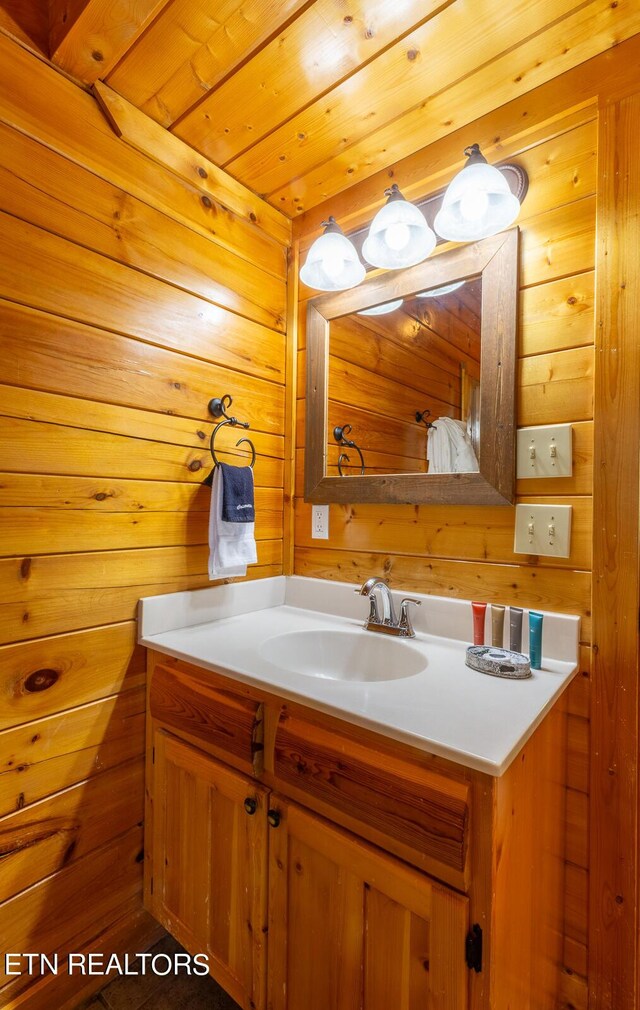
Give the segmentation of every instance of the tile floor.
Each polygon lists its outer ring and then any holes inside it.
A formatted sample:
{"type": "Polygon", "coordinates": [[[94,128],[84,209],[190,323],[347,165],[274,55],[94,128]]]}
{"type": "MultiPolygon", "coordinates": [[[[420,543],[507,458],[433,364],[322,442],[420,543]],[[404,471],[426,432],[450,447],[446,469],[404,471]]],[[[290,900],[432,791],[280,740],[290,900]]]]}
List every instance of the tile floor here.
{"type": "MultiPolygon", "coordinates": [[[[143,976],[118,976],[88,1003],[81,1010],[239,1010],[238,1006],[210,977],[190,976],[183,972],[177,975],[159,977],[152,974],[143,976]]],[[[152,949],[154,953],[172,953],[183,950],[172,937],[167,936],[152,949]]]]}

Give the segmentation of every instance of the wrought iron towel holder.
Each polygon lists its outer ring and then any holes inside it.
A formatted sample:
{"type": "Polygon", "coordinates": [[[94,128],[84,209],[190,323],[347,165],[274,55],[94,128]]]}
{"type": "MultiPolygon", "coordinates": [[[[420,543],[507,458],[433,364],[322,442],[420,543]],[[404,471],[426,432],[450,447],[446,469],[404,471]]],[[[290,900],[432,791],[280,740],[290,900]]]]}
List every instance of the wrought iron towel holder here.
{"type": "MultiPolygon", "coordinates": [[[[227,410],[231,407],[233,401],[230,395],[226,394],[219,398],[213,398],[208,405],[209,413],[216,418],[225,418],[216,424],[212,432],[209,448],[214,462],[214,468],[203,483],[212,485],[214,469],[219,463],[215,451],[215,441],[217,433],[223,426],[229,425],[233,427],[238,426],[246,429],[250,428],[250,424],[228,414],[227,410]]],[[[249,438],[244,437],[236,442],[236,447],[246,443],[251,447],[252,457],[249,465],[253,469],[256,459],[256,453],[255,446],[249,438]]]]}
{"type": "MultiPolygon", "coordinates": [[[[354,448],[359,455],[361,467],[360,471],[361,475],[365,475],[365,466],[363,454],[358,445],[352,440],[345,437],[350,434],[353,427],[349,424],[344,425],[335,427],[333,433],[334,438],[339,445],[354,448]]],[[[345,475],[342,470],[342,465],[349,462],[349,456],[345,453],[341,453],[338,458],[338,470],[341,477],[345,475]]]]}
{"type": "Polygon", "coordinates": [[[427,429],[437,429],[437,425],[427,419],[431,414],[431,409],[426,409],[422,411],[416,411],[415,415],[415,419],[417,423],[424,423],[427,429]]]}

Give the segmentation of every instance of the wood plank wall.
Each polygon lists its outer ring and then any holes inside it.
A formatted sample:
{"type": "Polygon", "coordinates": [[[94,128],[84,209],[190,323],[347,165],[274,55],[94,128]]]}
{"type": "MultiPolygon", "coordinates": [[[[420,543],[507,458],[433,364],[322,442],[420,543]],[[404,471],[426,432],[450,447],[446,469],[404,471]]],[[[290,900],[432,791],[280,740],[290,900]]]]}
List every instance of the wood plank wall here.
{"type": "MultiPolygon", "coordinates": [[[[595,105],[588,105],[530,134],[519,144],[502,135],[503,148],[528,171],[531,185],[518,222],[521,229],[521,276],[518,358],[518,426],[565,422],[573,423],[574,471],[572,478],[518,481],[517,493],[519,502],[557,502],[573,506],[571,555],[567,560],[517,555],[513,552],[514,509],[494,507],[331,505],[328,541],[311,540],[311,507],[302,500],[304,451],[304,399],[298,401],[295,550],[295,573],[359,583],[373,575],[388,577],[391,585],[422,592],[580,614],[582,621],[581,669],[569,693],[570,758],[567,773],[566,905],[561,1008],[587,1010],[588,783],[592,487],[594,291],[597,126],[595,105]]],[[[357,197],[348,191],[333,201],[331,211],[340,222],[342,202],[352,208],[357,197]]],[[[301,259],[312,237],[299,224],[301,259]]],[[[299,308],[301,325],[310,291],[302,288],[299,308]]],[[[480,136],[492,130],[488,116],[480,136]]],[[[401,175],[392,168],[389,173],[402,185],[401,175]]],[[[422,159],[430,164],[428,148],[422,159]]]]}
{"type": "MultiPolygon", "coordinates": [[[[208,489],[201,483],[210,470],[208,400],[231,393],[237,415],[250,421],[256,450],[258,564],[248,571],[252,579],[282,572],[287,248],[263,231],[228,211],[115,137],[93,98],[0,33],[0,350],[3,364],[0,394],[0,644],[0,934],[4,951],[142,949],[155,928],[141,912],[141,828],[143,805],[144,650],[136,645],[136,608],[139,597],[206,585],[208,489]]],[[[81,980],[1,976],[0,1005],[37,1010],[75,1000],[81,980]]],[[[238,436],[225,429],[220,444],[233,447],[238,436]]]]}

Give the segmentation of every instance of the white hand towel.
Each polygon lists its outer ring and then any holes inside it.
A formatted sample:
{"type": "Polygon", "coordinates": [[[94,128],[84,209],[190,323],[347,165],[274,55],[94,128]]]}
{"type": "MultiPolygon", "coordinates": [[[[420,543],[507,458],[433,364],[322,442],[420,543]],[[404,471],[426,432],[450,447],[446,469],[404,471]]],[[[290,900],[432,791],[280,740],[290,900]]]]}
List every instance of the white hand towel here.
{"type": "Polygon", "coordinates": [[[428,433],[428,440],[427,457],[429,461],[429,473],[475,472],[479,470],[477,459],[470,439],[467,433],[465,422],[447,417],[440,417],[428,433]]]}
{"type": "Polygon", "coordinates": [[[257,555],[254,531],[255,523],[231,523],[222,520],[223,479],[221,468],[217,466],[214,471],[209,521],[209,544],[210,550],[208,570],[210,579],[246,575],[246,565],[257,563],[257,555]]]}

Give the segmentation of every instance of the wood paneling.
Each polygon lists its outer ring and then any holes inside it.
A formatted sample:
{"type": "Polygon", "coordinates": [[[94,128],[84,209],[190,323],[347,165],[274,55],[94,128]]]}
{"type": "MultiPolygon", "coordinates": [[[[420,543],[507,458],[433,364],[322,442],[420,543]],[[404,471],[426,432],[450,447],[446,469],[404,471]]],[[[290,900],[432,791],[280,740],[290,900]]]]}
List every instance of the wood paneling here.
{"type": "MultiPolygon", "coordinates": [[[[12,980],[5,988],[4,993],[13,1010],[50,1010],[54,1007],[58,1010],[77,1010],[78,1000],[88,998],[104,985],[104,975],[86,975],[79,981],[77,973],[69,974],[67,961],[63,957],[57,975],[48,974],[34,982],[25,993],[19,993],[20,978],[12,980]]],[[[146,947],[151,946],[164,935],[164,930],[147,912],[139,908],[139,896],[135,895],[120,906],[108,927],[96,933],[89,942],[78,947],[77,952],[87,958],[92,952],[102,956],[105,951],[114,953],[122,960],[128,951],[143,951],[146,947]]]]}
{"type": "Polygon", "coordinates": [[[469,840],[469,787],[416,767],[409,762],[383,755],[378,762],[372,758],[372,752],[352,739],[345,745],[344,737],[285,712],[281,715],[275,738],[274,769],[276,780],[289,784],[371,826],[418,854],[413,861],[419,861],[426,855],[464,874],[469,840]]]}
{"type": "MultiPolygon", "coordinates": [[[[310,538],[310,505],[296,499],[296,573],[358,583],[377,573],[403,589],[580,614],[583,649],[580,662],[587,675],[578,679],[569,697],[568,758],[565,795],[567,826],[566,850],[567,872],[564,937],[564,963],[580,994],[585,991],[587,918],[588,826],[589,683],[591,635],[592,498],[593,477],[594,285],[596,189],[595,165],[596,123],[584,113],[567,115],[565,130],[559,120],[520,141],[523,159],[532,169],[531,204],[526,199],[519,223],[521,238],[517,398],[519,426],[564,422],[574,424],[574,471],[571,478],[517,481],[518,502],[560,502],[573,506],[571,558],[527,557],[513,553],[513,509],[424,506],[331,505],[328,540],[324,543],[310,538]],[[575,872],[580,872],[581,887],[576,887],[575,872]]],[[[302,495],[304,388],[299,382],[297,495],[302,495]]],[[[357,211],[359,186],[335,200],[332,212],[340,218],[342,205],[357,211]]],[[[519,162],[519,148],[503,124],[500,144],[519,162]]],[[[310,233],[299,223],[296,229],[301,249],[314,237],[313,215],[309,215],[310,233]]],[[[479,136],[491,131],[492,116],[479,125],[479,136]]],[[[516,102],[510,129],[521,129],[516,102]]],[[[384,353],[391,359],[394,346],[387,340],[384,353]]],[[[431,162],[426,148],[421,164],[431,162]]],[[[386,171],[397,178],[395,165],[386,171]]]]}
{"type": "Polygon", "coordinates": [[[638,335],[638,307],[640,292],[640,174],[638,166],[638,139],[640,132],[640,94],[602,109],[600,140],[602,179],[599,204],[595,404],[597,419],[594,449],[594,508],[599,518],[594,530],[594,636],[591,773],[591,851],[589,940],[594,955],[590,966],[592,1006],[608,1010],[636,1005],[639,979],[638,930],[638,629],[640,540],[638,526],[640,354],[638,335]]]}
{"type": "Polygon", "coordinates": [[[5,901],[55,872],[63,866],[67,866],[143,821],[144,768],[141,755],[136,761],[125,763],[5,817],[0,832],[0,898],[5,901]]]}
{"type": "Polygon", "coordinates": [[[264,1010],[264,979],[266,971],[267,825],[268,793],[252,780],[156,727],[151,737],[154,749],[153,773],[148,776],[153,806],[152,836],[153,860],[149,865],[153,876],[145,879],[149,892],[148,908],[189,951],[207,952],[211,971],[240,1006],[264,1010]],[[244,805],[247,797],[254,799],[255,809],[250,817],[244,805]]]}
{"type": "Polygon", "coordinates": [[[300,10],[309,5],[305,0],[283,0],[278,5],[277,15],[268,0],[255,0],[251,4],[240,0],[227,0],[217,5],[215,11],[187,0],[176,0],[154,27],[125,58],[108,79],[114,88],[155,118],[170,121],[201,98],[206,91],[227,75],[300,10]],[[163,60],[158,60],[158,51],[163,52],[163,60]]]}
{"type": "MultiPolygon", "coordinates": [[[[50,955],[57,952],[64,958],[65,953],[77,951],[84,935],[86,945],[109,924],[117,919],[124,903],[133,898],[140,900],[141,885],[140,856],[143,841],[141,826],[136,826],[120,837],[112,840],[84,857],[9,899],[0,906],[0,933],[19,951],[29,951],[36,938],[40,947],[50,955]]],[[[28,987],[37,977],[24,974],[16,980],[11,992],[28,987]]],[[[0,967],[0,983],[7,983],[4,958],[0,967]]]]}
{"type": "MultiPolygon", "coordinates": [[[[558,20],[546,31],[530,36],[526,42],[485,63],[447,88],[434,83],[435,94],[423,90],[418,102],[410,110],[402,103],[402,113],[377,128],[379,121],[375,108],[362,137],[354,142],[349,130],[340,133],[331,158],[323,160],[303,173],[299,168],[297,155],[306,148],[306,119],[299,123],[297,132],[291,130],[284,138],[295,155],[292,159],[288,182],[268,195],[273,204],[294,215],[344,192],[349,186],[382,170],[387,182],[378,189],[378,207],[388,180],[388,166],[408,157],[420,148],[427,137],[430,143],[487,115],[490,110],[510,101],[517,95],[535,91],[555,76],[634,35],[640,29],[640,15],[632,2],[612,8],[610,2],[577,6],[572,17],[558,20]]],[[[461,157],[469,136],[468,128],[457,148],[457,165],[461,167],[461,157]]],[[[581,99],[568,93],[561,111],[570,108],[581,99]]],[[[503,135],[492,128],[487,138],[490,145],[503,135]]],[[[487,53],[484,36],[475,39],[484,58],[487,53]]],[[[502,22],[492,30],[495,37],[501,36],[502,22]]],[[[239,167],[239,160],[229,165],[231,172],[239,167]]],[[[587,94],[591,98],[598,89],[595,85],[587,94]]],[[[547,10],[557,12],[559,7],[554,3],[547,10]]],[[[399,66],[397,82],[405,76],[399,66]]],[[[531,108],[532,98],[528,95],[525,105],[531,108]]],[[[549,109],[544,97],[542,108],[549,109]]],[[[616,52],[615,59],[624,58],[616,52]]]]}
{"type": "MultiPolygon", "coordinates": [[[[450,0],[430,0],[420,3],[414,0],[400,8],[390,0],[378,2],[374,10],[361,0],[352,3],[345,18],[342,8],[329,0],[318,0],[305,9],[290,26],[202,100],[175,125],[175,132],[221,165],[228,162],[295,115],[301,107],[312,103],[319,93],[330,90],[338,79],[346,77],[382,52],[401,35],[422,22],[431,25],[433,18],[450,5],[450,0]]],[[[425,36],[431,28],[423,27],[425,36]]]]}
{"type": "MultiPolygon", "coordinates": [[[[201,193],[200,200],[202,206],[216,214],[219,202],[242,220],[247,220],[280,243],[286,245],[290,244],[291,228],[288,218],[262,200],[251,191],[202,155],[194,156],[193,149],[162,129],[106,85],[99,82],[95,85],[95,93],[114,129],[131,147],[147,155],[191,184],[195,184],[201,193]]],[[[158,62],[154,54],[154,66],[158,66],[158,62]]]]}
{"type": "MultiPolygon", "coordinates": [[[[437,18],[387,50],[369,67],[359,70],[238,157],[226,163],[231,172],[262,193],[268,193],[277,207],[279,198],[286,193],[292,178],[302,177],[327,160],[326,150],[345,151],[376,147],[389,137],[403,135],[406,155],[418,145],[407,121],[412,111],[419,112],[421,136],[436,139],[451,130],[452,119],[471,121],[500,103],[500,90],[509,100],[519,91],[527,91],[605,48],[612,32],[630,35],[639,29],[638,13],[631,6],[612,9],[603,3],[591,3],[587,12],[572,0],[553,3],[553,25],[549,21],[551,7],[543,2],[513,4],[497,32],[495,7],[489,2],[475,4],[472,18],[464,7],[449,5],[437,18]],[[574,44],[561,50],[568,35],[574,44]]],[[[343,175],[336,181],[325,180],[332,193],[346,187],[343,175]]]]}
{"type": "Polygon", "coordinates": [[[32,3],[26,3],[22,0],[4,0],[0,9],[0,28],[17,40],[31,48],[44,54],[48,54],[48,5],[47,0],[36,0],[32,3]]]}
{"type": "MultiPolygon", "coordinates": [[[[400,8],[386,0],[367,5],[357,0],[347,10],[329,0],[289,0],[274,7],[263,0],[226,0],[211,10],[189,0],[118,0],[116,5],[99,0],[53,0],[51,34],[54,59],[84,81],[94,81],[129,144],[166,161],[186,179],[197,184],[196,171],[214,176],[221,164],[254,193],[267,194],[272,207],[297,216],[419,151],[427,137],[433,144],[511,100],[543,90],[555,78],[620,45],[640,30],[640,14],[633,0],[554,0],[517,0],[506,15],[490,0],[477,0],[472,11],[455,0],[403,3],[400,8]]],[[[579,193],[595,168],[593,145],[587,143],[572,166],[560,159],[531,165],[532,175],[545,176],[553,187],[579,193]]],[[[501,125],[481,141],[495,149],[507,146],[501,125]]],[[[569,88],[555,114],[584,101],[579,80],[573,104],[569,88]]],[[[467,140],[459,142],[448,170],[458,163],[467,140]]],[[[376,202],[381,202],[384,185],[378,186],[376,202]]]]}
{"type": "Polygon", "coordinates": [[[227,690],[217,690],[208,682],[206,673],[193,668],[188,671],[156,664],[149,687],[149,715],[172,730],[205,740],[213,746],[222,747],[231,753],[250,774],[258,774],[262,763],[263,705],[227,690]]]}
{"type": "Polygon", "coordinates": [[[143,689],[136,689],[39,720],[35,731],[32,723],[4,731],[0,736],[0,745],[3,756],[0,768],[0,814],[10,813],[36,802],[46,796],[89,778],[142,754],[142,738],[145,715],[145,698],[143,689]]]}
{"type": "Polygon", "coordinates": [[[61,67],[82,81],[90,83],[107,72],[120,56],[135,40],[167,4],[169,0],[108,0],[49,0],[49,49],[52,59],[61,67]]]}
{"type": "MultiPolygon", "coordinates": [[[[29,725],[34,721],[102,699],[134,691],[145,684],[145,650],[136,644],[137,628],[132,621],[69,634],[38,638],[18,645],[1,646],[0,651],[0,724],[3,728],[29,725]]],[[[11,742],[6,749],[13,751],[15,745],[11,742]]],[[[0,738],[13,742],[11,736],[0,738]]]]}
{"type": "MultiPolygon", "coordinates": [[[[231,393],[234,413],[249,420],[258,455],[255,472],[259,563],[249,568],[249,579],[282,572],[284,432],[288,225],[272,208],[264,216],[281,230],[278,237],[262,228],[251,208],[261,203],[252,193],[240,214],[227,205],[246,191],[232,180],[217,199],[224,177],[187,181],[114,135],[95,99],[0,34],[0,322],[3,368],[0,413],[0,839],[0,931],[7,950],[81,951],[103,937],[119,949],[142,950],[158,932],[149,918],[140,916],[144,725],[144,651],[136,645],[136,616],[139,597],[207,585],[209,488],[202,483],[211,469],[209,399],[231,393]],[[15,88],[15,80],[30,81],[30,89],[15,88]]],[[[69,8],[69,29],[57,52],[70,54],[76,73],[99,45],[106,65],[135,22],[138,30],[159,6],[151,3],[109,5],[95,1],[69,8]]],[[[71,1005],[92,988],[79,974],[57,981],[26,975],[1,979],[0,1004],[28,1010],[71,1005]]],[[[245,448],[234,449],[239,434],[224,429],[219,446],[239,462],[246,460],[245,448]]],[[[53,3],[54,28],[63,5],[53,3]]]]}

